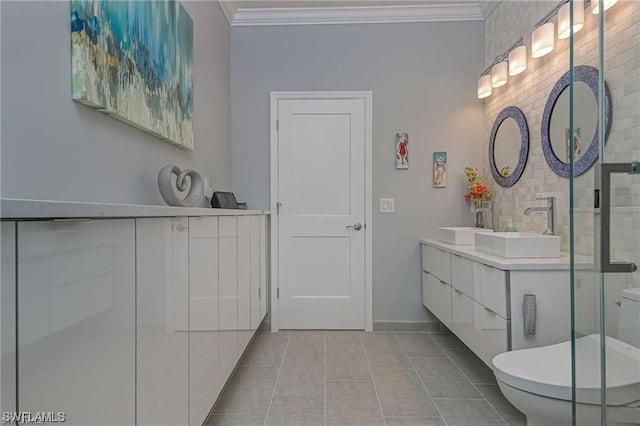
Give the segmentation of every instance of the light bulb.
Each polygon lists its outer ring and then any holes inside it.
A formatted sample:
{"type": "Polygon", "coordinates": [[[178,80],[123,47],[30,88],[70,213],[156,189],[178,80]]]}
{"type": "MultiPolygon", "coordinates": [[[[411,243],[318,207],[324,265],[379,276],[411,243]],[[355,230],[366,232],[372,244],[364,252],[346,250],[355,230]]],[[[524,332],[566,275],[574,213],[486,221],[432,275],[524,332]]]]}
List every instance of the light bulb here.
{"type": "Polygon", "coordinates": [[[491,75],[481,76],[478,81],[477,94],[478,99],[482,99],[487,97],[491,95],[492,93],[491,79],[491,75]]]}
{"type": "Polygon", "coordinates": [[[508,79],[508,64],[506,61],[495,64],[492,68],[491,77],[492,75],[491,82],[491,86],[494,88],[500,87],[506,84],[508,79]]]}
{"type": "MultiPolygon", "coordinates": [[[[569,38],[570,34],[570,9],[571,5],[570,2],[560,8],[558,15],[558,39],[564,39],[569,38]]],[[[584,5],[583,0],[576,0],[573,2],[574,8],[574,18],[573,33],[576,33],[583,28],[584,22],[584,5]]]]}
{"type": "Polygon", "coordinates": [[[553,22],[549,22],[535,29],[532,35],[532,50],[531,54],[532,58],[538,58],[544,56],[549,53],[554,49],[555,34],[555,26],[553,22]]]}
{"type": "MultiPolygon", "coordinates": [[[[603,0],[603,8],[605,11],[607,10],[615,4],[616,4],[618,0],[603,0]]],[[[592,13],[595,14],[599,14],[599,0],[592,0],[591,6],[592,8],[592,13]]]]}
{"type": "Polygon", "coordinates": [[[526,50],[526,46],[522,45],[512,50],[509,54],[509,75],[513,76],[517,75],[521,73],[526,69],[527,63],[526,50]]]}

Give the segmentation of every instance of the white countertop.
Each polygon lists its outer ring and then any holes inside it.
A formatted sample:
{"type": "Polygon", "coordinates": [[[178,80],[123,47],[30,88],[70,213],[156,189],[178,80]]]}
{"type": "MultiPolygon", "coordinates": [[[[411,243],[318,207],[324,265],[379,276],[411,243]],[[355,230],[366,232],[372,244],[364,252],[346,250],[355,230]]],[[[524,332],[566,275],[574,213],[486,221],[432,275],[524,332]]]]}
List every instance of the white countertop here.
{"type": "Polygon", "coordinates": [[[0,219],[51,219],[74,218],[124,218],[147,217],[206,216],[266,215],[271,214],[267,210],[241,210],[181,207],[98,203],[43,200],[13,199],[0,198],[0,219]]]}
{"type": "MultiPolygon", "coordinates": [[[[569,253],[565,252],[561,252],[561,256],[557,258],[505,258],[476,250],[474,245],[454,245],[435,239],[421,239],[420,242],[424,244],[445,250],[471,260],[475,261],[503,270],[569,270],[569,253]]],[[[576,255],[576,269],[589,269],[593,267],[593,258],[585,255],[576,255]]]]}

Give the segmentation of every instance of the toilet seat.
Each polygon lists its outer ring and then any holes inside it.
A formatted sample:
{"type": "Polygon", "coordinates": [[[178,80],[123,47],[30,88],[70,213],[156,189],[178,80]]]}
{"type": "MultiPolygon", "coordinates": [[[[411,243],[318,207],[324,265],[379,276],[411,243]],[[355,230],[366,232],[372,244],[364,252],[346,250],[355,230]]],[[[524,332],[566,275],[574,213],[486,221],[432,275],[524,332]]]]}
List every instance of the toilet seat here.
{"type": "MultiPolygon", "coordinates": [[[[523,391],[547,397],[568,401],[572,401],[571,374],[571,340],[557,344],[541,347],[507,352],[497,355],[493,360],[494,372],[498,380],[505,384],[523,391]]],[[[640,400],[640,349],[608,336],[606,340],[607,388],[607,404],[617,406],[626,405],[640,400]]],[[[576,339],[576,402],[587,404],[601,404],[600,379],[600,335],[595,334],[576,339]]]]}

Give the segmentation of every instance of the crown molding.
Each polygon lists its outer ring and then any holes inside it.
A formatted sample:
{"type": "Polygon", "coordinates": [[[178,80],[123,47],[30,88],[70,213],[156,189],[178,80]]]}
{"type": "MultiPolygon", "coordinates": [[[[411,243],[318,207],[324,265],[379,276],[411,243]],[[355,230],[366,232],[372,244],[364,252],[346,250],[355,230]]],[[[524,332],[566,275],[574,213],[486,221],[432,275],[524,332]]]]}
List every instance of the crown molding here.
{"type": "Polygon", "coordinates": [[[218,0],[218,4],[219,4],[229,24],[233,24],[233,20],[236,10],[236,8],[231,1],[218,0]]]}
{"type": "Polygon", "coordinates": [[[485,20],[494,10],[495,10],[499,3],[499,0],[487,0],[483,1],[480,1],[480,4],[479,4],[482,14],[485,20]]]}
{"type": "Polygon", "coordinates": [[[450,4],[381,6],[357,7],[305,7],[283,8],[238,8],[230,22],[232,26],[300,25],[329,24],[397,23],[460,21],[484,20],[479,4],[475,2],[450,4]]]}

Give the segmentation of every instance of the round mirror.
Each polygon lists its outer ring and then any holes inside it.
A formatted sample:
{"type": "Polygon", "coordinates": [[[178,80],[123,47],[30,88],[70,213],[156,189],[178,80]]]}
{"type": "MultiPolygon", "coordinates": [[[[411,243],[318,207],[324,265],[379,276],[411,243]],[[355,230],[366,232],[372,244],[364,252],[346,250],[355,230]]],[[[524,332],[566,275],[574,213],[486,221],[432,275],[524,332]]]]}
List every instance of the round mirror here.
{"type": "MultiPolygon", "coordinates": [[[[574,159],[574,176],[579,176],[588,170],[598,158],[599,133],[598,126],[598,69],[588,66],[579,66],[574,68],[574,93],[573,136],[569,128],[569,86],[570,72],[565,73],[554,86],[545,106],[542,123],[542,147],[545,158],[551,169],[557,174],[564,177],[569,177],[569,164],[572,151],[574,159]]],[[[607,133],[609,129],[609,100],[608,91],[605,85],[605,143],[607,133]]]]}
{"type": "Polygon", "coordinates": [[[495,181],[500,185],[504,187],[509,187],[515,184],[519,179],[523,172],[527,161],[529,149],[529,134],[526,120],[521,110],[515,107],[511,106],[501,111],[494,123],[491,133],[489,144],[489,162],[491,171],[495,181]]]}

